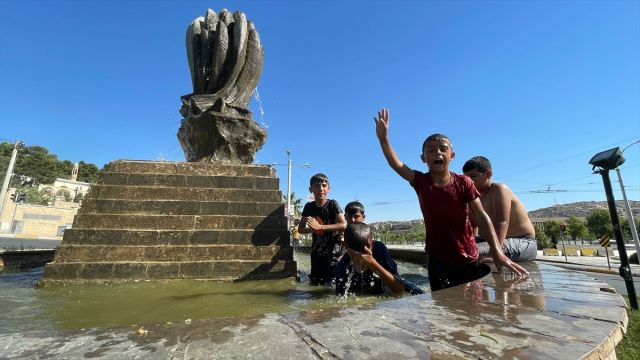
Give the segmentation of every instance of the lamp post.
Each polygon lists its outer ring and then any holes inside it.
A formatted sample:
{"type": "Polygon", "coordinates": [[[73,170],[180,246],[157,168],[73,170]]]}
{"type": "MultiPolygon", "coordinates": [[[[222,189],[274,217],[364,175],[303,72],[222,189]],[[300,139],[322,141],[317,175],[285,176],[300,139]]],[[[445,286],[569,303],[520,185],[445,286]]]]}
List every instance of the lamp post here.
{"type": "Polygon", "coordinates": [[[633,309],[638,310],[638,304],[635,289],[623,238],[617,212],[610,179],[609,175],[609,171],[623,164],[625,160],[621,153],[620,149],[618,147],[601,152],[593,156],[589,163],[593,166],[593,170],[600,168],[596,172],[602,176],[614,233],[621,263],[619,270],[620,276],[624,279],[629,299],[630,304],[633,309]]]}
{"type": "Polygon", "coordinates": [[[10,181],[13,174],[13,169],[15,164],[18,151],[24,144],[20,141],[16,141],[14,147],[7,170],[4,181],[0,190],[0,218],[2,217],[3,207],[4,209],[5,199],[6,195],[10,181]]]}
{"type": "Polygon", "coordinates": [[[290,229],[291,225],[291,210],[290,212],[291,201],[290,196],[291,198],[291,173],[292,165],[291,156],[291,152],[290,150],[286,150],[286,151],[288,158],[288,177],[287,198],[287,206],[286,210],[287,222],[287,228],[290,229]]]}

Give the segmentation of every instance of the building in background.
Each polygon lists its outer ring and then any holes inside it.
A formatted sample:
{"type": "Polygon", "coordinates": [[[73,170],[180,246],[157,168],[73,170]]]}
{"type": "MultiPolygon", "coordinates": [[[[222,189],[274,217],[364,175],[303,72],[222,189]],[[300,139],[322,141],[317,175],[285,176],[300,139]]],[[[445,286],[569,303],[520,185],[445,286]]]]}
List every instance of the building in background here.
{"type": "Polygon", "coordinates": [[[39,185],[38,190],[54,198],[48,205],[42,205],[26,204],[13,201],[16,195],[16,188],[11,188],[7,191],[4,208],[0,216],[0,236],[13,236],[17,238],[50,239],[61,239],[65,229],[72,227],[73,220],[80,207],[81,200],[90,188],[90,183],[77,181],[78,166],[76,162],[73,168],[70,179],[57,178],[53,184],[39,185]]]}

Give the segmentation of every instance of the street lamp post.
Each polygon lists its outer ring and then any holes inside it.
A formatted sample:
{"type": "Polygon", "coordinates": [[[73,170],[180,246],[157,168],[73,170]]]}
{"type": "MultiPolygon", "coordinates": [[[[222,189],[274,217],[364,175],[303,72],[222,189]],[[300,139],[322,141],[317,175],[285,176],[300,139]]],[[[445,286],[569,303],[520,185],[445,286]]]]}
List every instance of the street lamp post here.
{"type": "Polygon", "coordinates": [[[13,170],[16,160],[18,149],[24,145],[21,141],[16,141],[10,160],[2,187],[0,190],[0,218],[1,218],[5,202],[6,195],[11,178],[13,174],[13,170]]]}
{"type": "Polygon", "coordinates": [[[291,201],[290,196],[291,198],[291,173],[292,165],[291,156],[291,152],[292,151],[288,150],[286,151],[288,158],[288,176],[287,197],[287,206],[286,210],[287,222],[287,228],[290,229],[291,225],[291,210],[290,212],[291,201]]]}
{"type": "Polygon", "coordinates": [[[617,212],[616,206],[609,175],[609,171],[624,163],[625,160],[618,147],[601,152],[593,156],[589,163],[593,165],[593,169],[600,168],[594,172],[600,174],[602,177],[606,195],[612,224],[620,259],[619,274],[625,281],[630,304],[633,309],[638,310],[638,304],[632,275],[622,234],[617,212]]]}

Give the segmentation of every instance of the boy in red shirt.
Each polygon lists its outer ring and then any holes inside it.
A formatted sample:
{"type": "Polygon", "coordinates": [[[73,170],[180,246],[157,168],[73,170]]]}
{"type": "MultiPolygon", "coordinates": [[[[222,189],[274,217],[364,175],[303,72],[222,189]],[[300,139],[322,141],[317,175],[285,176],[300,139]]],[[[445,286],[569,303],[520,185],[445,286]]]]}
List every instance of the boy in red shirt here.
{"type": "Polygon", "coordinates": [[[398,158],[388,139],[389,119],[389,110],[382,108],[374,119],[376,126],[376,133],[384,155],[392,169],[411,184],[417,194],[426,229],[425,250],[429,256],[428,267],[430,287],[434,291],[464,283],[477,279],[483,275],[478,260],[478,254],[469,212],[472,212],[482,233],[487,235],[493,261],[500,271],[502,266],[506,266],[519,275],[528,274],[526,270],[506,257],[498,245],[496,233],[488,216],[484,211],[474,184],[470,178],[449,171],[449,163],[455,157],[450,140],[445,135],[435,134],[428,137],[423,143],[421,159],[428,167],[427,173],[412,170],[398,158]]]}

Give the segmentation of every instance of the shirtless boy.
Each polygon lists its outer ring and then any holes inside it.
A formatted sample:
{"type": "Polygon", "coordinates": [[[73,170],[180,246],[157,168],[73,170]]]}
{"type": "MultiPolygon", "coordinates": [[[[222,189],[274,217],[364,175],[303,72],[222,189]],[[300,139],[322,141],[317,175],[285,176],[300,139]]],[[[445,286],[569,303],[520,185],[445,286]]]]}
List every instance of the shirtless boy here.
{"type": "MultiPolygon", "coordinates": [[[[523,204],[506,184],[492,182],[492,169],[490,161],[484,156],[476,156],[467,161],[463,167],[463,173],[471,178],[480,194],[480,200],[485,211],[489,216],[496,232],[499,243],[505,255],[515,262],[534,260],[537,254],[537,242],[535,238],[535,231],[523,204]]],[[[486,257],[490,255],[489,243],[484,242],[478,244],[479,257],[486,257]]],[[[480,232],[480,237],[485,239],[485,234],[480,232]]]]}

